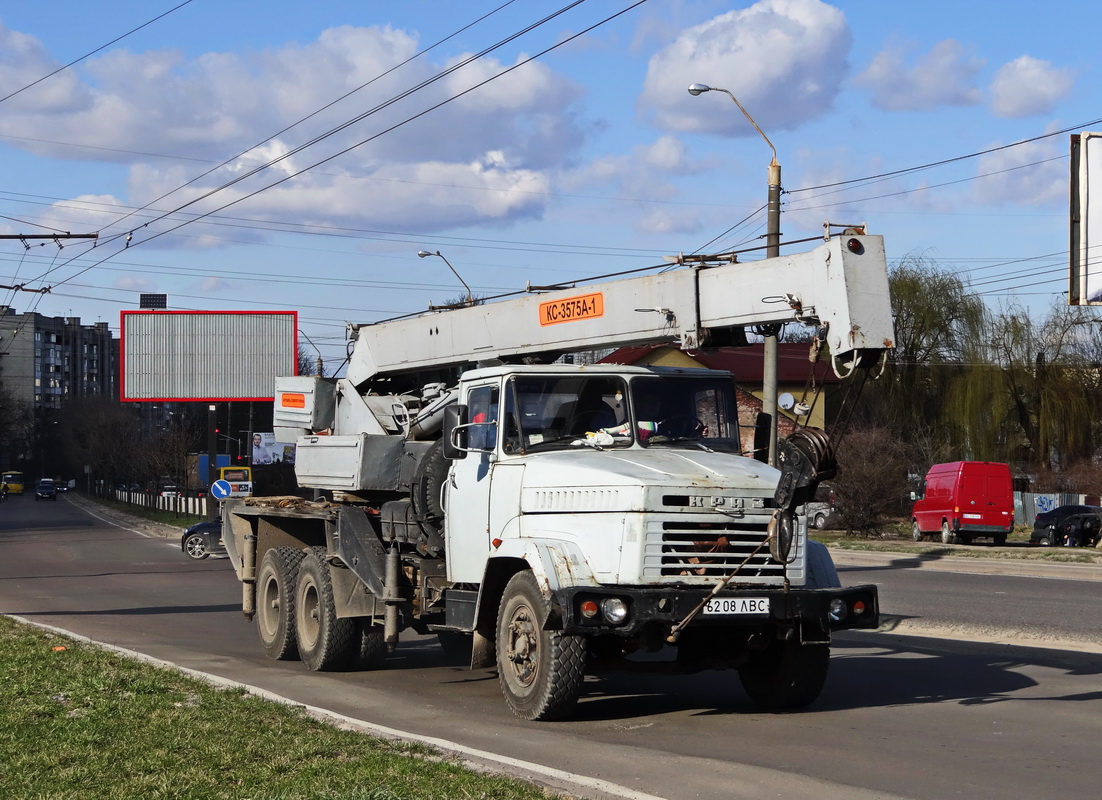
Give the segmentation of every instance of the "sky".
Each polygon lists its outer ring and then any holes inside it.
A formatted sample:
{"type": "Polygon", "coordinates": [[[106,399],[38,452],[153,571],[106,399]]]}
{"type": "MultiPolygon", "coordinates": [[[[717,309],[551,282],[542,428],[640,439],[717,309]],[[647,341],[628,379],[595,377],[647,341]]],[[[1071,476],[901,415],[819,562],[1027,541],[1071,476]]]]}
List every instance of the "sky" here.
{"type": "MultiPolygon", "coordinates": [[[[775,148],[782,168],[782,242],[821,236],[823,222],[859,224],[884,237],[890,263],[914,257],[959,276],[994,309],[1017,308],[1039,317],[1067,296],[1069,135],[1102,127],[1095,40],[1102,9],[1079,1],[1042,14],[1031,1],[973,2],[626,0],[404,0],[399,2],[266,0],[112,0],[53,2],[7,0],[0,7],[0,235],[99,234],[93,239],[0,239],[0,285],[0,305],[118,327],[120,311],[137,309],[140,293],[167,293],[170,310],[297,310],[306,349],[334,371],[346,355],[345,324],[372,322],[463,298],[465,282],[480,297],[657,265],[665,255],[762,247],[770,147],[724,93],[687,94],[689,83],[730,90],[775,148]]],[[[783,247],[785,253],[810,249],[814,242],[783,247]]]]}

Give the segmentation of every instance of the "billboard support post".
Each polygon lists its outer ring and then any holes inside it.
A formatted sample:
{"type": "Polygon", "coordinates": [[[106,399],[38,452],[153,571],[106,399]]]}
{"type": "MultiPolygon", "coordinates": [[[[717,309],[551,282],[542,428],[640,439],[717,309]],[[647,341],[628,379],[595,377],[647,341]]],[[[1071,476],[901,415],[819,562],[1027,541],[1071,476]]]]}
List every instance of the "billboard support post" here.
{"type": "Polygon", "coordinates": [[[217,451],[217,405],[213,404],[208,404],[208,487],[212,486],[218,478],[217,451]]]}

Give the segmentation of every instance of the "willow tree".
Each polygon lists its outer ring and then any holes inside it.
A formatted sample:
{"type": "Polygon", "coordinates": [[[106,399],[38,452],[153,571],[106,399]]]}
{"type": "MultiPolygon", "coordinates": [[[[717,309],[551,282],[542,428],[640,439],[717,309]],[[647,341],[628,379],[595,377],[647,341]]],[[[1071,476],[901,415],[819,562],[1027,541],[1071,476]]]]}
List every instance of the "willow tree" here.
{"type": "Polygon", "coordinates": [[[892,309],[895,323],[895,344],[883,377],[866,388],[862,415],[867,423],[889,427],[908,443],[915,467],[956,457],[957,444],[947,433],[942,421],[945,411],[945,402],[953,383],[965,368],[972,342],[982,335],[987,319],[984,305],[961,278],[938,267],[921,255],[909,255],[892,266],[889,276],[892,309]]]}
{"type": "Polygon", "coordinates": [[[1015,305],[991,317],[986,335],[973,341],[963,370],[949,392],[943,420],[968,457],[980,459],[1022,461],[1037,466],[1062,466],[1089,455],[1094,448],[1093,424],[1097,392],[1095,372],[1082,356],[1078,326],[1083,318],[1082,312],[1055,305],[1044,320],[1036,324],[1025,310],[1015,305]]]}

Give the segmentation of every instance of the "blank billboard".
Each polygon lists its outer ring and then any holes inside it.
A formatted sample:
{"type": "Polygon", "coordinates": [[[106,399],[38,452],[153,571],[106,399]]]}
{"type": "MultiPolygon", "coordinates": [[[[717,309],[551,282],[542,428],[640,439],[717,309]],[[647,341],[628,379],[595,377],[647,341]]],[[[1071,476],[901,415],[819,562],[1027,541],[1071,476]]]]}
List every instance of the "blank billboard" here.
{"type": "Polygon", "coordinates": [[[122,401],[196,401],[273,400],[275,377],[297,375],[297,312],[122,311],[121,315],[120,396],[122,401]]]}
{"type": "Polygon", "coordinates": [[[1085,133],[1071,135],[1070,206],[1070,240],[1069,305],[1089,305],[1102,304],[1102,133],[1085,133]]]}

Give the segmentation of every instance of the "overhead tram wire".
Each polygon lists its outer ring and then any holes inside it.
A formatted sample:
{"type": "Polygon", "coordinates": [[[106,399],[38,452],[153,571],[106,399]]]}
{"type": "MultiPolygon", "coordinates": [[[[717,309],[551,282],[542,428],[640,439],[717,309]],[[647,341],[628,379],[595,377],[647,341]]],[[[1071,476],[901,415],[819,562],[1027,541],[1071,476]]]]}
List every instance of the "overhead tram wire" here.
{"type": "MultiPolygon", "coordinates": [[[[300,152],[304,149],[320,142],[340,132],[373,114],[431,84],[443,79],[464,66],[501,47],[581,4],[587,0],[575,0],[558,11],[553,13],[496,43],[475,55],[464,60],[411,88],[393,97],[385,103],[380,104],[369,110],[314,138],[271,160],[264,164],[251,169],[229,181],[197,197],[169,212],[164,213],[152,220],[144,223],[141,227],[146,227],[155,222],[167,219],[174,214],[200,201],[231,187],[244,180],[300,152]]],[[[164,233],[170,233],[183,225],[202,219],[228,207],[259,192],[278,185],[286,180],[301,174],[369,141],[379,135],[353,146],[315,164],[285,177],[284,179],[245,196],[234,202],[200,215],[195,218],[139,242],[146,242],[158,237],[164,233]]],[[[119,233],[97,243],[101,247],[117,240],[129,234],[119,233]]],[[[430,111],[466,93],[465,92],[448,99],[440,104],[429,109],[430,111]]],[[[511,70],[506,70],[472,88],[476,88],[511,70]]],[[[640,5],[647,0],[640,0],[634,5],[640,5]]],[[[107,226],[109,228],[119,223],[115,222],[107,226]]],[[[43,279],[48,276],[48,273],[40,277],[43,279]]],[[[58,266],[65,266],[68,261],[58,266]]],[[[605,20],[602,24],[618,14],[605,20]]],[[[396,127],[411,120],[407,120],[396,127]]],[[[394,128],[382,132],[388,132],[394,128]]],[[[520,65],[515,65],[512,69],[520,65]]]]}
{"type": "MultiPolygon", "coordinates": [[[[498,49],[540,26],[581,4],[587,0],[574,0],[567,6],[511,35],[478,53],[469,57],[362,113],[321,134],[264,163],[251,168],[230,180],[192,199],[154,221],[164,219],[237,184],[339,133],[417,92],[447,77],[486,55],[498,49]]],[[[118,223],[113,223],[107,227],[112,227],[118,223]]]]}
{"type": "Polygon", "coordinates": [[[84,55],[47,74],[0,99],[1,103],[27,90],[69,68],[144,28],[154,23],[185,6],[190,4],[194,0],[185,0],[183,2],[142,24],[132,29],[84,55]]]}
{"type": "Polygon", "coordinates": [[[1102,117],[1094,120],[1063,129],[972,153],[915,166],[854,179],[789,190],[785,193],[795,194],[823,189],[849,185],[896,176],[962,161],[1024,145],[1056,136],[1083,130],[1102,124],[1102,117]]]}
{"type": "Polygon", "coordinates": [[[108,228],[117,226],[139,211],[144,210],[191,185],[221,168],[225,167],[254,150],[300,125],[433,50],[490,17],[515,2],[516,0],[507,1],[459,29],[442,38],[360,85],[248,148],[210,168],[181,185],[129,213],[121,219],[109,224],[108,228]]]}
{"type": "MultiPolygon", "coordinates": [[[[498,79],[565,45],[647,2],[647,0],[637,0],[628,6],[596,23],[536,53],[460,92],[366,139],[345,148],[309,166],[290,174],[268,185],[236,199],[224,205],[163,231],[158,231],[136,244],[146,243],[213,214],[235,205],[256,195],[273,188],[393,131],[498,79]]],[[[98,262],[75,273],[58,284],[67,282],[111,258],[115,254],[110,254],[98,262]]]]}

